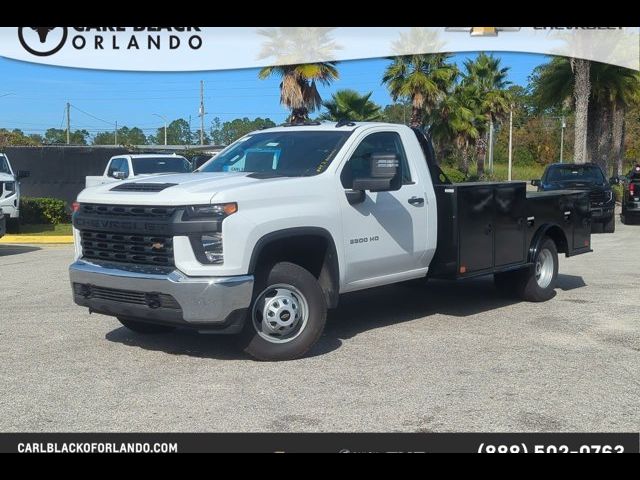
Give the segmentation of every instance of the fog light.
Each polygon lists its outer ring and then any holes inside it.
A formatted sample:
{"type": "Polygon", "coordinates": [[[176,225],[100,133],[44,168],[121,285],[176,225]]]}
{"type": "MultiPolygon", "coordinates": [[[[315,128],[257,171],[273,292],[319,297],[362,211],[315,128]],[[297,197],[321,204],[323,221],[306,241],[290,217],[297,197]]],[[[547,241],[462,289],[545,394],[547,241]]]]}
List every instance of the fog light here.
{"type": "Polygon", "coordinates": [[[223,256],[222,233],[214,233],[212,234],[203,235],[201,238],[202,245],[204,252],[205,257],[208,263],[218,265],[223,264],[223,256]]]}

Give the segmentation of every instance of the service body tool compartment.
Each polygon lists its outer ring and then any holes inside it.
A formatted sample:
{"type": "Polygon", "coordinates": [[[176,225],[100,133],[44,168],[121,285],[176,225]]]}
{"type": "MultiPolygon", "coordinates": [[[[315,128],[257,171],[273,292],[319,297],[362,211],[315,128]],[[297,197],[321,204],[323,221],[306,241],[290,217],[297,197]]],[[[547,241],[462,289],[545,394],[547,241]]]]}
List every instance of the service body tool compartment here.
{"type": "Polygon", "coordinates": [[[557,225],[563,230],[567,241],[567,256],[570,256],[590,251],[591,217],[588,191],[564,190],[557,191],[531,192],[527,193],[527,208],[528,230],[527,242],[530,243],[538,229],[546,225],[557,225]]]}
{"type": "Polygon", "coordinates": [[[526,184],[522,182],[495,183],[489,182],[434,185],[438,207],[438,243],[436,253],[431,266],[430,276],[441,278],[456,278],[472,276],[518,267],[526,262],[526,184]]]}

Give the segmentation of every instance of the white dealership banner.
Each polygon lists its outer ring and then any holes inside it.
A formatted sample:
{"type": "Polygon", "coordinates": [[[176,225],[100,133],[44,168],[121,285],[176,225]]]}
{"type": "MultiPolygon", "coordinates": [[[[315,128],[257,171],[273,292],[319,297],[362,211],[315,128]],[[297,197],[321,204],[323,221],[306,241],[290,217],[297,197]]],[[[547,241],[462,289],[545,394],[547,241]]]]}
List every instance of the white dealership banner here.
{"type": "Polygon", "coordinates": [[[424,53],[451,52],[502,51],[545,54],[586,59],[640,70],[640,27],[0,27],[0,56],[17,60],[67,67],[110,70],[147,71],[207,71],[317,62],[350,60],[424,53]]]}

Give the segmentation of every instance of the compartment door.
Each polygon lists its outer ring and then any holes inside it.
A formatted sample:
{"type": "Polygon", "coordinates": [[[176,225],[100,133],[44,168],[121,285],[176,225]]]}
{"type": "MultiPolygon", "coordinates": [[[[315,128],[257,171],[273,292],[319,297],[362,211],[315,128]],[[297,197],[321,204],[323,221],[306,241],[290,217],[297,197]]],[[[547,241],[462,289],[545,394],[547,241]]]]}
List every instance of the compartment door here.
{"type": "Polygon", "coordinates": [[[526,212],[526,186],[522,184],[508,184],[495,187],[495,266],[499,267],[524,262],[525,258],[526,212]]]}
{"type": "Polygon", "coordinates": [[[473,185],[458,188],[459,241],[460,248],[459,275],[493,268],[494,260],[493,256],[494,230],[493,222],[494,210],[494,186],[473,185]]]}

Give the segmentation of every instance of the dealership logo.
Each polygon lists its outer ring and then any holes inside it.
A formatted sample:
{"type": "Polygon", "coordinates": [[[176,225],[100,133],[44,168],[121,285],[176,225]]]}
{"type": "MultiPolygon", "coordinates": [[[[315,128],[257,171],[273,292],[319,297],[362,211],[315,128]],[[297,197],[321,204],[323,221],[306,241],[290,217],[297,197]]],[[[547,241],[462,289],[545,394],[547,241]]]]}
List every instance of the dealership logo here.
{"type": "Polygon", "coordinates": [[[184,49],[197,50],[202,47],[203,41],[200,27],[18,27],[18,39],[25,50],[36,56],[49,56],[55,54],[67,43],[75,50],[87,50],[95,52],[124,50],[128,51],[179,50],[184,49]]]}
{"type": "Polygon", "coordinates": [[[519,31],[521,27],[446,27],[445,30],[452,32],[468,32],[473,37],[493,37],[497,36],[499,31],[505,31],[512,32],[519,31]]]}
{"type": "Polygon", "coordinates": [[[54,54],[60,50],[65,44],[68,36],[68,31],[67,27],[18,27],[18,37],[21,44],[25,50],[34,55],[39,56],[49,56],[54,54]]]}

